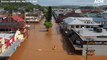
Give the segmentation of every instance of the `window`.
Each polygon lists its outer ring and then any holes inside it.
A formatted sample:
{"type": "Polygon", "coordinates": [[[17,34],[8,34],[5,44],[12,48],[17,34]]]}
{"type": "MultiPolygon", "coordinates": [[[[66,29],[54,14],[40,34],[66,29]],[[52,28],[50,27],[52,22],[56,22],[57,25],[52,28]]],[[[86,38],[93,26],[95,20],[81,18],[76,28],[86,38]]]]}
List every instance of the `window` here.
{"type": "Polygon", "coordinates": [[[87,25],[88,24],[91,22],[87,21],[87,25]]]}
{"type": "Polygon", "coordinates": [[[81,28],[85,26],[83,25],[81,25],[81,28]]]}
{"type": "Polygon", "coordinates": [[[93,41],[88,42],[89,45],[95,45],[95,42],[93,41]]]}
{"type": "MultiPolygon", "coordinates": [[[[107,45],[107,42],[99,41],[88,41],[88,46],[89,45],[107,45]]],[[[87,42],[85,41],[84,40],[84,44],[87,45],[87,42]]]]}
{"type": "Polygon", "coordinates": [[[74,26],[71,26],[71,28],[74,28],[74,26]]]}
{"type": "Polygon", "coordinates": [[[93,26],[90,27],[93,28],[93,26]]]}
{"type": "Polygon", "coordinates": [[[76,42],[77,44],[81,44],[81,42],[77,40],[76,42]]]}
{"type": "Polygon", "coordinates": [[[86,26],[86,28],[90,28],[90,26],[86,26]]]}
{"type": "Polygon", "coordinates": [[[11,31],[11,29],[0,29],[0,31],[11,31]]]}
{"type": "Polygon", "coordinates": [[[101,42],[96,42],[95,41],[96,45],[101,45],[103,43],[101,42]]]}
{"type": "Polygon", "coordinates": [[[107,36],[97,36],[97,38],[107,38],[107,36]]]}
{"type": "Polygon", "coordinates": [[[87,21],[83,22],[86,23],[87,23],[87,21]]]}
{"type": "Polygon", "coordinates": [[[103,42],[103,44],[107,45],[107,42],[103,42]]]}
{"type": "Polygon", "coordinates": [[[79,25],[77,25],[76,28],[79,28],[79,25]]]}

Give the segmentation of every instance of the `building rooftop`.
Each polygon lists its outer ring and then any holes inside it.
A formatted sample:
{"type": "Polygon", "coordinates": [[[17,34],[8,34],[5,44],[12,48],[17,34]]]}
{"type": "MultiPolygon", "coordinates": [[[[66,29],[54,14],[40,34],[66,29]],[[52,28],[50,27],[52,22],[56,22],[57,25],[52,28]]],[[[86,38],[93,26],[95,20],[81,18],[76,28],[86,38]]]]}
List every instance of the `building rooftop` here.
{"type": "MultiPolygon", "coordinates": [[[[107,41],[107,30],[100,27],[99,26],[100,24],[94,22],[93,19],[94,18],[90,18],[84,17],[85,18],[81,17],[68,17],[70,18],[66,18],[62,21],[65,23],[67,23],[65,24],[69,26],[67,27],[72,26],[82,26],[80,27],[72,27],[73,30],[74,28],[74,32],[75,30],[78,34],[78,36],[79,34],[82,39],[83,40],[87,40],[87,38],[89,38],[94,41],[107,41]],[[86,27],[89,26],[91,27],[86,27]],[[87,22],[88,22],[88,23],[87,24],[87,22]]],[[[97,18],[95,19],[99,19],[99,20],[103,18],[97,18]]]]}
{"type": "Polygon", "coordinates": [[[101,25],[99,24],[95,22],[94,22],[92,18],[82,17],[67,17],[69,18],[65,18],[63,21],[68,24],[71,25],[101,25]],[[89,23],[84,22],[86,21],[89,21],[89,23]]]}
{"type": "Polygon", "coordinates": [[[83,14],[83,16],[90,17],[96,17],[98,15],[95,13],[85,13],[87,14],[83,14]]]}
{"type": "Polygon", "coordinates": [[[13,20],[18,21],[24,21],[24,19],[18,16],[12,16],[13,20]]]}
{"type": "Polygon", "coordinates": [[[24,26],[25,25],[19,22],[0,22],[0,27],[7,28],[7,27],[11,27],[14,28],[12,27],[19,28],[20,28],[24,26]]]}
{"type": "Polygon", "coordinates": [[[69,18],[64,19],[65,23],[68,23],[70,25],[83,25],[86,24],[81,21],[76,19],[77,20],[73,20],[71,17],[69,18]]]}
{"type": "MultiPolygon", "coordinates": [[[[77,28],[74,30],[79,33],[78,33],[82,39],[82,40],[87,40],[86,38],[90,38],[91,41],[107,41],[107,31],[105,29],[102,29],[102,32],[96,32],[93,30],[93,28],[89,28],[89,29],[88,28],[84,28],[84,29],[83,28],[77,28]],[[103,38],[102,37],[103,37],[103,38]]],[[[89,39],[88,40],[89,40],[89,39]]]]}
{"type": "Polygon", "coordinates": [[[94,21],[101,21],[99,22],[103,21],[107,22],[107,19],[103,18],[99,18],[96,17],[92,18],[94,21]]]}
{"type": "Polygon", "coordinates": [[[0,33],[0,38],[9,39],[11,39],[14,35],[14,33],[0,33]]]}
{"type": "Polygon", "coordinates": [[[85,20],[94,21],[107,21],[107,19],[98,17],[69,17],[66,19],[78,19],[83,21],[83,20],[87,21],[85,20]]]}

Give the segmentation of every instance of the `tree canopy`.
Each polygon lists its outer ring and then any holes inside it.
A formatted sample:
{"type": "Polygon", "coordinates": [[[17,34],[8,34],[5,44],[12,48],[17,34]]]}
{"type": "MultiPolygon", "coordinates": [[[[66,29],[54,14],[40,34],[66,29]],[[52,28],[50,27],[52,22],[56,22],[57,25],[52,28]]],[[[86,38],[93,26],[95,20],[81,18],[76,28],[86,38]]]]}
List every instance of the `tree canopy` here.
{"type": "Polygon", "coordinates": [[[27,11],[32,11],[34,7],[35,8],[38,9],[42,9],[42,8],[39,4],[35,5],[31,3],[2,3],[0,6],[1,7],[5,9],[6,10],[16,10],[20,9],[18,8],[23,9],[27,11]]]}
{"type": "Polygon", "coordinates": [[[47,21],[51,21],[52,13],[52,9],[50,5],[47,9],[46,16],[45,14],[46,20],[47,21]]]}

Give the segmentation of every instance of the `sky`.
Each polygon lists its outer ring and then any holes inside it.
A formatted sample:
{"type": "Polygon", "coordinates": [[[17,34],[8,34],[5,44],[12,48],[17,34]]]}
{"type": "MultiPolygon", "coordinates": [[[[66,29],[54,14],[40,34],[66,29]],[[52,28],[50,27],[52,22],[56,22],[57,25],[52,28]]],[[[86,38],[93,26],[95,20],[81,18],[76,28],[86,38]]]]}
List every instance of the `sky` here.
{"type": "Polygon", "coordinates": [[[95,0],[28,0],[30,1],[34,4],[38,4],[46,6],[54,6],[67,5],[82,5],[80,6],[89,5],[93,5],[91,6],[98,5],[107,5],[107,0],[104,0],[104,3],[95,3],[94,4],[95,0]]]}

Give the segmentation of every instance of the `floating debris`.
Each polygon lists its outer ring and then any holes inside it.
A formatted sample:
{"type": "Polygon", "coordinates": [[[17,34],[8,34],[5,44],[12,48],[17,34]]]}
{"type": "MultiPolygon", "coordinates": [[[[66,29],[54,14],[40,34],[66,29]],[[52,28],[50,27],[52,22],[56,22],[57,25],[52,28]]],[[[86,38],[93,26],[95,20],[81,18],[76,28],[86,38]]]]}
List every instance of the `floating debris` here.
{"type": "Polygon", "coordinates": [[[56,46],[54,45],[52,48],[52,50],[56,50],[56,46]]]}
{"type": "Polygon", "coordinates": [[[38,51],[42,51],[42,49],[38,49],[38,51]]]}

